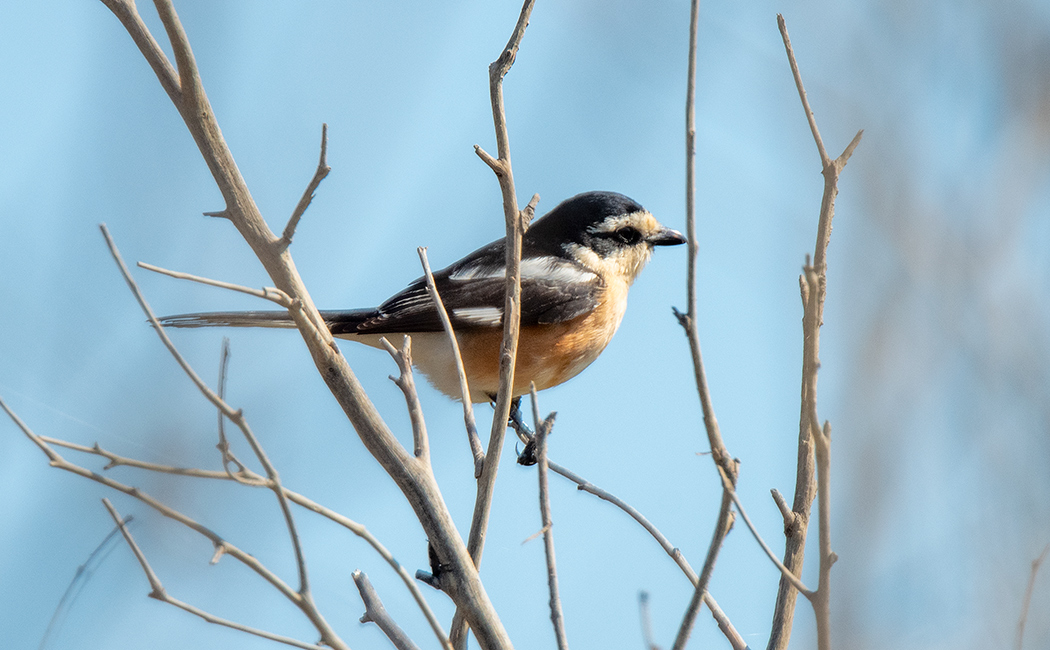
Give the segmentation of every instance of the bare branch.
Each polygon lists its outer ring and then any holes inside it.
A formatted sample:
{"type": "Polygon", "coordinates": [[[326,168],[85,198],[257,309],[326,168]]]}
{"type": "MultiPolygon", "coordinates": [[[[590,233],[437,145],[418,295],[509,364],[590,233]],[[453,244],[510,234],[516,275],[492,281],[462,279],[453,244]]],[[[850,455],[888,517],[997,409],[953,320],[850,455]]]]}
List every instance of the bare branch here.
{"type": "Polygon", "coordinates": [[[539,496],[550,599],[550,616],[559,650],[567,650],[568,646],[564,625],[564,619],[559,594],[552,526],[548,481],[547,438],[553,426],[556,413],[553,412],[537,425],[536,438],[537,471],[539,484],[539,496]]]}
{"type": "MultiPolygon", "coordinates": [[[[737,462],[732,458],[724,444],[716,417],[703,363],[697,325],[697,302],[696,269],[699,249],[696,232],[695,188],[696,184],[695,121],[696,69],[698,33],[699,0],[691,0],[690,17],[686,108],[686,226],[689,252],[687,271],[687,313],[683,314],[677,309],[673,310],[689,341],[699,400],[702,408],[705,428],[713,462],[721,475],[728,478],[731,486],[735,485],[738,473],[737,462]]],[[[673,647],[677,650],[685,648],[701,603],[705,600],[707,585],[724,538],[732,526],[733,517],[728,492],[724,490],[719,515],[701,574],[694,583],[695,591],[683,618],[673,647]]],[[[731,641],[736,645],[736,640],[727,633],[731,641]]]]}
{"type": "Polygon", "coordinates": [[[434,303],[446,334],[451,346],[460,383],[461,398],[464,414],[464,421],[474,462],[474,474],[476,479],[481,476],[484,460],[484,453],[482,449],[473,411],[468,381],[461,354],[460,348],[448,314],[436,286],[426,253],[426,247],[418,247],[417,251],[423,267],[427,289],[434,303]]]}
{"type": "Polygon", "coordinates": [[[366,609],[365,613],[360,619],[361,624],[371,622],[376,624],[397,650],[418,650],[418,647],[396,623],[388,613],[374,589],[367,576],[358,569],[351,574],[366,609]]]}
{"type": "Polygon", "coordinates": [[[287,637],[267,632],[214,616],[174,598],[167,593],[159,579],[149,564],[143,553],[134,540],[126,526],[126,521],[122,519],[108,499],[104,498],[103,503],[110,515],[116,523],[144,572],[151,586],[149,597],[165,602],[198,616],[208,622],[220,625],[266,639],[309,650],[322,650],[323,646],[310,644],[287,637]]]}
{"type": "Polygon", "coordinates": [[[236,475],[232,476],[227,471],[206,470],[194,468],[184,468],[151,463],[119,455],[103,448],[98,443],[90,447],[46,436],[38,436],[41,440],[49,445],[67,448],[76,451],[96,455],[108,460],[107,465],[102,469],[107,470],[120,466],[126,466],[161,473],[199,478],[232,480],[258,487],[269,487],[268,480],[246,468],[241,469],[236,475]]]}
{"type": "MultiPolygon", "coordinates": [[[[520,266],[522,238],[524,231],[515,191],[504,105],[502,81],[512,65],[521,42],[535,1],[525,0],[513,33],[500,56],[489,66],[490,94],[499,165],[493,165],[480,147],[475,148],[497,175],[502,194],[506,232],[506,288],[503,313],[504,331],[500,354],[500,382],[488,445],[481,475],[467,544],[467,548],[475,566],[480,564],[489,517],[493,491],[514,392],[514,374],[520,326],[520,266]]],[[[458,608],[451,629],[452,644],[457,648],[466,648],[466,628],[463,623],[463,613],[458,608]]]]}
{"type": "Polygon", "coordinates": [[[1020,617],[1018,623],[1016,642],[1015,646],[1017,650],[1022,650],[1023,646],[1023,637],[1036,579],[1039,569],[1050,551],[1050,544],[1048,544],[1036,559],[1032,561],[1030,574],[1023,601],[1020,617]]]}
{"type": "Polygon", "coordinates": [[[777,17],[778,25],[787,53],[791,69],[795,82],[812,134],[817,146],[822,163],[822,167],[827,167],[831,162],[824,145],[818,129],[813,111],[810,107],[787,31],[785,20],[782,15],[778,13],[777,17]]]}
{"type": "MultiPolygon", "coordinates": [[[[792,576],[801,575],[804,559],[805,545],[812,504],[819,488],[813,474],[820,473],[819,444],[822,440],[816,406],[817,375],[819,368],[819,345],[827,281],[826,254],[831,235],[838,176],[859,143],[863,130],[857,133],[842,154],[834,160],[830,159],[818,130],[813,112],[809,104],[783,16],[778,14],[777,21],[795,83],[821,159],[824,184],[812,266],[807,260],[805,276],[799,280],[804,306],[802,388],[796,481],[796,488],[792,509],[794,516],[791,520],[785,515],[786,539],[783,564],[792,576]]],[[[789,642],[796,600],[793,582],[785,574],[780,583],[767,650],[785,650],[789,642]]],[[[821,650],[830,648],[829,594],[824,585],[834,557],[826,533],[821,533],[821,585],[817,589],[818,599],[811,598],[817,618],[818,646],[821,650]]],[[[827,498],[829,478],[826,474],[827,462],[825,467],[823,503],[827,498]]],[[[828,523],[821,514],[821,530],[828,523]]],[[[830,510],[821,505],[820,510],[824,514],[830,510]]]]}
{"type": "Polygon", "coordinates": [[[409,414],[413,429],[414,451],[415,457],[429,464],[429,445],[427,431],[422,409],[415,386],[412,368],[411,345],[410,336],[404,335],[401,350],[396,349],[384,336],[380,341],[386,351],[392,356],[399,368],[400,375],[396,378],[391,375],[390,379],[401,389],[405,397],[409,414]]]}
{"type": "Polygon", "coordinates": [[[312,201],[319,185],[324,180],[331,170],[326,161],[327,145],[327,125],[325,122],[322,126],[322,134],[319,163],[314,175],[306,189],[284,229],[280,242],[285,247],[291,244],[297,226],[301,218],[312,201]]]}
{"type": "Polygon", "coordinates": [[[182,279],[207,285],[243,293],[271,301],[283,307],[288,308],[292,307],[292,299],[282,291],[273,287],[265,287],[258,289],[211,279],[182,272],[170,270],[140,261],[137,264],[140,268],[178,279],[182,279]]]}

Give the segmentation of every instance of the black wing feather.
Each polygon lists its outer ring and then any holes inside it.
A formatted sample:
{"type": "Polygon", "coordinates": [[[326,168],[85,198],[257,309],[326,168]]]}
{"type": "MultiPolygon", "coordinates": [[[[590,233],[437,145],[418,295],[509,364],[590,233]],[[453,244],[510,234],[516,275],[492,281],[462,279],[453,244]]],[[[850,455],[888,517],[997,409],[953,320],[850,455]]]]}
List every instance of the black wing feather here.
{"type": "MultiPolygon", "coordinates": [[[[435,284],[454,328],[461,331],[491,327],[469,318],[458,317],[457,311],[487,307],[503,309],[506,283],[502,273],[504,258],[504,244],[502,240],[477,250],[453,265],[435,273],[435,284]],[[453,279],[471,269],[477,277],[469,279],[453,279]]],[[[592,281],[570,282],[528,277],[522,279],[522,326],[552,324],[567,321],[589,312],[599,305],[603,286],[596,275],[592,281]]],[[[443,327],[426,287],[424,278],[418,278],[403,290],[383,303],[368,318],[352,323],[353,330],[344,329],[339,332],[374,333],[441,331],[443,327]]],[[[333,315],[326,314],[326,320],[334,321],[333,315]]]]}

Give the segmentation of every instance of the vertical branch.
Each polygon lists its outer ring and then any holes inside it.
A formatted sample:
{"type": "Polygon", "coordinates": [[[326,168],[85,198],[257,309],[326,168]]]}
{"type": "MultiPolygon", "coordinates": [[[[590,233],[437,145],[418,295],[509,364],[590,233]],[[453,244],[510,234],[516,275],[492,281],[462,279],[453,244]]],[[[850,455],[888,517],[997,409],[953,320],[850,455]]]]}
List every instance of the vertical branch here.
{"type": "MultiPolygon", "coordinates": [[[[475,151],[497,176],[501,188],[506,228],[506,287],[503,314],[504,331],[499,360],[500,382],[488,445],[478,485],[478,490],[467,545],[467,549],[475,565],[479,567],[484,544],[496,477],[513,396],[514,373],[520,326],[520,266],[522,237],[539,198],[536,194],[524,212],[518,209],[511,163],[509,140],[505,114],[502,81],[514,62],[534,5],[534,0],[525,0],[510,39],[501,54],[489,67],[490,94],[497,145],[498,158],[494,159],[479,146],[475,146],[475,151]]],[[[450,637],[455,648],[466,648],[466,631],[461,614],[458,609],[452,625],[450,637]]]]}
{"type": "MultiPolygon", "coordinates": [[[[696,176],[695,171],[695,138],[696,134],[695,109],[699,0],[691,0],[686,109],[686,225],[688,244],[687,293],[687,313],[683,314],[675,308],[674,313],[686,333],[690,346],[698,395],[702,408],[706,432],[714,464],[735,486],[738,474],[738,466],[725,447],[716,418],[703,364],[697,325],[697,302],[696,271],[698,248],[696,232],[695,201],[696,176]]],[[[732,502],[727,490],[723,488],[723,498],[711,543],[691,601],[685,613],[674,646],[675,650],[684,648],[689,637],[697,614],[706,594],[706,588],[723,541],[733,524],[732,502]]]]}
{"type": "MultiPolygon", "coordinates": [[[[826,292],[827,274],[826,254],[831,234],[838,177],[860,141],[863,131],[859,131],[840,156],[833,160],[829,159],[806,95],[783,16],[778,14],[778,24],[797,89],[821,159],[824,186],[812,265],[807,262],[805,273],[800,282],[805,312],[803,323],[803,360],[796,488],[792,509],[794,516],[791,526],[785,528],[786,540],[783,564],[796,576],[802,575],[805,545],[812,504],[819,488],[814,475],[819,468],[819,485],[822,495],[819,511],[821,519],[820,544],[820,585],[811,598],[818,623],[818,648],[830,648],[829,629],[829,610],[830,568],[835,558],[830,549],[830,522],[826,521],[830,507],[829,489],[830,427],[825,425],[826,434],[819,429],[817,414],[817,376],[819,368],[819,338],[826,292]]],[[[796,589],[786,577],[781,578],[767,650],[785,650],[790,637],[797,594],[796,589]]]]}
{"type": "Polygon", "coordinates": [[[538,461],[538,475],[541,518],[550,596],[550,616],[559,650],[568,650],[563,614],[559,595],[550,507],[548,478],[547,438],[553,425],[555,415],[553,411],[547,418],[537,425],[536,438],[536,453],[538,461]]]}

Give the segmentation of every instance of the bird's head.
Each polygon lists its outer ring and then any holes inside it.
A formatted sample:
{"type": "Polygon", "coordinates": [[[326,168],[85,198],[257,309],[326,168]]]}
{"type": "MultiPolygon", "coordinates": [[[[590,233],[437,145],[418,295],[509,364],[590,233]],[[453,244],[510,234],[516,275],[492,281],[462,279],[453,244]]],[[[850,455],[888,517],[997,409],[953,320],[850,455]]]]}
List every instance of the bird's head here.
{"type": "Polygon", "coordinates": [[[637,202],[621,194],[611,192],[595,191],[580,194],[562,202],[528,229],[523,244],[529,250],[569,258],[606,279],[621,278],[628,284],[632,283],[649,259],[655,246],[679,245],[687,241],[679,232],[665,227],[637,202]]]}

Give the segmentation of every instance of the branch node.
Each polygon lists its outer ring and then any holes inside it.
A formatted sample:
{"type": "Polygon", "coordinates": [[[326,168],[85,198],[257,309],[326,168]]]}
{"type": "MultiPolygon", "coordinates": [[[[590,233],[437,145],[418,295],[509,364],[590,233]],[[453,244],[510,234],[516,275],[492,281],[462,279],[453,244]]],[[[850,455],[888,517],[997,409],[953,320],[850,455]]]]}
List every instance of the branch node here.
{"type": "Polygon", "coordinates": [[[506,170],[505,166],[501,160],[494,158],[489,154],[479,145],[474,145],[475,152],[482,160],[497,176],[502,178],[506,174],[506,170]]]}

